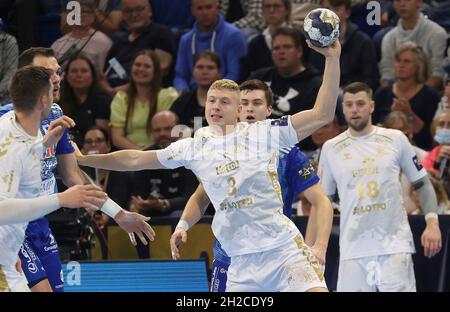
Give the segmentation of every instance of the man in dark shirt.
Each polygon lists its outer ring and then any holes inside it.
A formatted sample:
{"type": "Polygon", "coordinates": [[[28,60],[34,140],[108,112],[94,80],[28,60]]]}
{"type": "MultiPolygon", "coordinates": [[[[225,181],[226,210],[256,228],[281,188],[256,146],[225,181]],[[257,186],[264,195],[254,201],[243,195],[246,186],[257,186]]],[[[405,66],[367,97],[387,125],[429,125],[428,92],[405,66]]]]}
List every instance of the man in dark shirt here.
{"type": "Polygon", "coordinates": [[[167,27],[155,23],[151,21],[152,15],[152,8],[147,0],[122,0],[122,12],[123,20],[127,26],[128,32],[116,37],[112,46],[107,55],[105,67],[107,81],[102,80],[102,85],[108,92],[111,96],[115,93],[113,88],[124,84],[128,82],[132,62],[135,54],[141,50],[146,49],[154,50],[159,59],[162,73],[165,75],[170,71],[175,54],[176,46],[174,34],[167,27]],[[123,73],[120,67],[125,71],[123,73]]]}
{"type": "MultiPolygon", "coordinates": [[[[279,118],[286,115],[291,115],[304,110],[312,109],[314,105],[322,80],[321,74],[312,68],[305,67],[304,64],[305,55],[308,51],[305,40],[299,31],[291,28],[281,27],[276,30],[272,36],[272,58],[275,66],[267,68],[254,72],[249,79],[258,79],[264,81],[271,87],[274,97],[274,103],[271,118],[279,118]]],[[[315,148],[310,136],[299,144],[302,151],[314,150],[315,148]]]]}
{"type": "MultiPolygon", "coordinates": [[[[194,191],[198,183],[194,174],[190,171],[182,168],[171,170],[146,170],[140,171],[135,173],[133,190],[134,195],[131,200],[130,209],[135,211],[139,211],[143,214],[149,216],[167,216],[182,212],[187,200],[194,191]]],[[[155,143],[145,150],[156,150],[165,148],[177,138],[171,136],[173,127],[177,125],[177,117],[172,111],[163,111],[156,114],[152,119],[152,133],[155,143]]]]}

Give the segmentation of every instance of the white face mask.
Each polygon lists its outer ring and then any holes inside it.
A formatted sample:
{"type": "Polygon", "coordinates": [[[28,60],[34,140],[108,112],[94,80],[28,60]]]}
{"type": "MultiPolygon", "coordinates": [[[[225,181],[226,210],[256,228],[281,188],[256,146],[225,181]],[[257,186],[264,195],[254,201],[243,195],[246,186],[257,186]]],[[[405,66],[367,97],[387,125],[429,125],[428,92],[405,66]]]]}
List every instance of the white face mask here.
{"type": "Polygon", "coordinates": [[[450,129],[442,128],[441,129],[437,129],[434,138],[434,140],[440,144],[441,145],[450,145],[450,129]]]}

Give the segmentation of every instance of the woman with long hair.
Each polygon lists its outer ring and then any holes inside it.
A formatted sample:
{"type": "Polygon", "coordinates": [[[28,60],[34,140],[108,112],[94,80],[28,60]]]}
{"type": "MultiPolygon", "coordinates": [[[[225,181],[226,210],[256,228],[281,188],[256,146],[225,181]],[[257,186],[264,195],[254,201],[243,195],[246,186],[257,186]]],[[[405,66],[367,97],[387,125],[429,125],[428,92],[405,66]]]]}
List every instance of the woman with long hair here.
{"type": "Polygon", "coordinates": [[[169,109],[172,104],[178,96],[177,91],[173,88],[162,88],[162,78],[159,60],[155,53],[150,50],[141,50],[135,57],[132,64],[130,80],[123,91],[120,91],[115,95],[111,104],[111,127],[112,141],[114,146],[119,149],[142,149],[153,143],[151,135],[151,119],[157,112],[169,109]]]}
{"type": "Polygon", "coordinates": [[[65,114],[75,120],[76,126],[70,130],[76,143],[81,143],[85,133],[89,128],[95,125],[109,132],[109,119],[111,98],[99,89],[97,83],[97,75],[93,64],[86,56],[79,54],[68,60],[65,76],[62,83],[60,104],[65,114]]]}
{"type": "Polygon", "coordinates": [[[395,52],[394,72],[395,78],[393,83],[379,89],[375,94],[375,110],[372,117],[374,123],[383,122],[385,117],[392,111],[402,111],[409,119],[413,128],[413,141],[422,149],[429,150],[432,146],[432,137],[430,131],[430,126],[439,102],[439,94],[432,88],[425,84],[430,74],[428,68],[428,61],[424,52],[421,47],[412,42],[404,42],[395,52]]]}

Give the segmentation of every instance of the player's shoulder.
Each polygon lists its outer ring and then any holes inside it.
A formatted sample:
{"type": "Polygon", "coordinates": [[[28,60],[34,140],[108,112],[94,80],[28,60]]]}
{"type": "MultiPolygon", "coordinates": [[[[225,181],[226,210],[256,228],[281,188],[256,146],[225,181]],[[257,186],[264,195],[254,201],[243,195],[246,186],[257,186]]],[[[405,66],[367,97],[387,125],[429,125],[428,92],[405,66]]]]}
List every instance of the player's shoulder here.
{"type": "Polygon", "coordinates": [[[58,104],[54,103],[53,103],[50,108],[49,116],[48,119],[50,120],[54,120],[61,117],[64,114],[62,109],[58,104]]]}
{"type": "Polygon", "coordinates": [[[376,126],[375,125],[376,129],[374,136],[378,141],[381,140],[384,142],[393,144],[406,137],[404,133],[402,131],[395,129],[385,128],[376,126]]]}
{"type": "Polygon", "coordinates": [[[8,113],[8,112],[13,110],[13,104],[11,103],[9,104],[7,104],[0,107],[0,117],[7,113],[8,113]]]}
{"type": "Polygon", "coordinates": [[[347,131],[344,131],[333,138],[328,140],[323,144],[322,149],[323,150],[331,148],[335,148],[343,144],[344,144],[350,140],[350,138],[347,133],[347,131]]]}
{"type": "Polygon", "coordinates": [[[12,159],[16,160],[21,157],[19,156],[28,149],[30,138],[22,133],[14,124],[15,116],[13,110],[4,115],[0,120],[0,161],[7,162],[12,159]]]}

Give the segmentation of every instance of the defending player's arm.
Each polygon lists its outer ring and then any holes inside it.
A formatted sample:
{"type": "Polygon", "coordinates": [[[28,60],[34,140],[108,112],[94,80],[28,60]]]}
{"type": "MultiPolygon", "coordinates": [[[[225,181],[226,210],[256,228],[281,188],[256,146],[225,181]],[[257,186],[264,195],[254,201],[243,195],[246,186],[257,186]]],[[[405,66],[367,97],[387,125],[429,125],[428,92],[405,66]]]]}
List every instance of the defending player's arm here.
{"type": "Polygon", "coordinates": [[[430,180],[428,176],[425,177],[413,182],[412,185],[418,193],[421,207],[425,215],[426,223],[426,227],[421,237],[421,242],[424,249],[424,255],[428,257],[432,257],[438,253],[442,246],[442,239],[439,225],[437,211],[438,213],[438,207],[436,195],[430,180]]]}
{"type": "Polygon", "coordinates": [[[325,56],[325,66],[322,85],[319,90],[313,109],[300,112],[293,115],[291,121],[293,126],[297,133],[298,140],[300,141],[313,133],[314,131],[332,121],[334,117],[339,89],[340,71],[339,56],[340,58],[341,47],[338,41],[332,45],[325,48],[318,48],[312,45],[308,42],[309,47],[315,50],[325,56]]]}
{"type": "Polygon", "coordinates": [[[306,198],[312,205],[310,220],[308,220],[307,234],[305,239],[307,244],[309,243],[312,248],[314,254],[321,264],[325,264],[325,260],[328,243],[333,221],[333,210],[329,199],[328,199],[319,183],[317,183],[304,191],[304,195],[306,198]]]}
{"type": "Polygon", "coordinates": [[[170,241],[170,245],[173,259],[176,260],[180,258],[178,246],[181,242],[186,243],[187,239],[187,233],[188,229],[197,223],[204,214],[210,202],[210,200],[204,189],[202,184],[199,185],[196,190],[191,196],[188,201],[178,224],[176,227],[174,232],[171,237],[170,241]]]}

